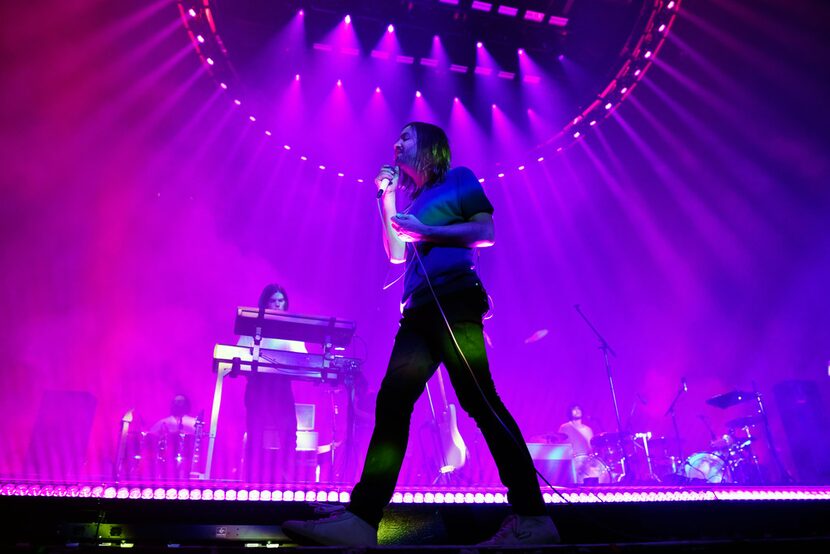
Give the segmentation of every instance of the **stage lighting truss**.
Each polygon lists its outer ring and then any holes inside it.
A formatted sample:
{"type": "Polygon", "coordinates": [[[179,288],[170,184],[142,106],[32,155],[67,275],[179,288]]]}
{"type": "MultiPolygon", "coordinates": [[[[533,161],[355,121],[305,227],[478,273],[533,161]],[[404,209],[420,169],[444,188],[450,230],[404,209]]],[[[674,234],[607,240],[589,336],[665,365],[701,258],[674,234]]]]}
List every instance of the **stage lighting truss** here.
{"type": "MultiPolygon", "coordinates": [[[[527,160],[508,163],[496,160],[492,168],[482,170],[481,182],[507,179],[518,174],[533,163],[541,163],[550,157],[561,152],[583,139],[596,125],[611,117],[644,77],[666,40],[680,8],[681,0],[649,0],[641,17],[643,31],[635,34],[623,48],[617,72],[590,104],[566,123],[563,128],[542,144],[527,154],[527,160]]],[[[243,88],[241,81],[232,64],[227,50],[216,28],[211,0],[177,0],[180,15],[195,50],[210,75],[229,97],[236,109],[240,110],[251,123],[262,127],[262,133],[275,142],[275,148],[291,151],[290,137],[277,137],[256,115],[248,112],[242,96],[243,88]]],[[[427,3],[475,16],[482,13],[495,18],[513,18],[524,23],[565,28],[568,22],[567,18],[526,8],[518,9],[509,2],[458,0],[421,0],[427,3]]],[[[415,64],[431,67],[434,62],[428,58],[416,58],[412,56],[396,56],[392,62],[415,64]]],[[[346,173],[333,167],[324,160],[313,160],[314,164],[322,171],[328,171],[340,178],[347,178],[346,173]]],[[[475,68],[459,64],[451,64],[448,69],[453,72],[462,73],[475,72],[475,68]]],[[[517,77],[513,72],[492,73],[496,78],[511,79],[517,77]]],[[[530,84],[538,84],[533,75],[526,75],[523,80],[530,84]]],[[[309,0],[314,7],[334,0],[309,0]]],[[[309,157],[297,151],[296,156],[303,162],[310,162],[309,157]]],[[[372,57],[383,57],[385,52],[372,52],[372,57]]],[[[365,179],[358,177],[348,177],[362,184],[365,179]]],[[[328,45],[314,44],[315,49],[325,49],[328,45]]],[[[303,16],[303,9],[298,8],[298,13],[303,16]]]]}

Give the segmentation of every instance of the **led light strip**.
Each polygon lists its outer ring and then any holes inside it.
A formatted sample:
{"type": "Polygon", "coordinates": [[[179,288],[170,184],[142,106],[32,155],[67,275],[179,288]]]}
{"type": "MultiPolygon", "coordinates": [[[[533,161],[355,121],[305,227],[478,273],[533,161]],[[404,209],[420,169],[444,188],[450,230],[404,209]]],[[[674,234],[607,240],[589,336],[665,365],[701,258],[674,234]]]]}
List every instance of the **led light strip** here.
{"type": "MultiPolygon", "coordinates": [[[[325,489],[275,489],[192,486],[185,487],[93,485],[58,485],[6,482],[0,484],[0,496],[57,497],[118,499],[236,501],[275,502],[314,502],[349,503],[349,491],[325,489]]],[[[687,487],[624,487],[604,487],[560,488],[561,495],[543,492],[544,501],[549,504],[564,503],[624,503],[726,501],[830,501],[830,487],[687,487]]],[[[507,504],[506,494],[503,490],[461,489],[457,490],[406,490],[393,493],[392,504],[507,504]]]]}

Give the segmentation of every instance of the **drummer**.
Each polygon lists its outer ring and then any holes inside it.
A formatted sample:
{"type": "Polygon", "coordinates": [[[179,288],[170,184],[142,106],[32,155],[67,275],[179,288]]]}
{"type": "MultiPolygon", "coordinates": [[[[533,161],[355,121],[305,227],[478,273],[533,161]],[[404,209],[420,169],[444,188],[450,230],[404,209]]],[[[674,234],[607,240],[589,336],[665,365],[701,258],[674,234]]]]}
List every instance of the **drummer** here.
{"type": "Polygon", "coordinates": [[[573,404],[568,407],[566,416],[568,420],[559,427],[559,432],[566,435],[573,448],[573,453],[574,457],[592,455],[593,451],[591,444],[594,434],[592,428],[583,422],[583,408],[578,404],[573,404]]]}
{"type": "Polygon", "coordinates": [[[146,438],[146,446],[149,450],[147,476],[153,479],[189,479],[192,466],[196,437],[198,418],[191,415],[191,406],[189,398],[183,394],[176,394],[173,398],[170,405],[170,414],[156,422],[149,431],[146,438]]]}

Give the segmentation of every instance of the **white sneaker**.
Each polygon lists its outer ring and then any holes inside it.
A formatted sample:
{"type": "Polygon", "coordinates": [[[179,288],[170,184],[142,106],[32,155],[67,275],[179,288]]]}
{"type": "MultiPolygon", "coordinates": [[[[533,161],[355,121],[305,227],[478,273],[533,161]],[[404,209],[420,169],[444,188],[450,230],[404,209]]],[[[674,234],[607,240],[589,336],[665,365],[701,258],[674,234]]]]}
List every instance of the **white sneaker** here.
{"type": "Polygon", "coordinates": [[[552,520],[549,516],[529,516],[511,515],[506,518],[495,535],[488,540],[476,545],[481,547],[494,546],[548,545],[561,543],[558,531],[552,520]]]}
{"type": "Polygon", "coordinates": [[[342,511],[322,519],[303,521],[285,521],[282,525],[283,532],[290,538],[304,545],[343,546],[377,546],[377,530],[368,523],[352,513],[347,511],[342,511]]]}

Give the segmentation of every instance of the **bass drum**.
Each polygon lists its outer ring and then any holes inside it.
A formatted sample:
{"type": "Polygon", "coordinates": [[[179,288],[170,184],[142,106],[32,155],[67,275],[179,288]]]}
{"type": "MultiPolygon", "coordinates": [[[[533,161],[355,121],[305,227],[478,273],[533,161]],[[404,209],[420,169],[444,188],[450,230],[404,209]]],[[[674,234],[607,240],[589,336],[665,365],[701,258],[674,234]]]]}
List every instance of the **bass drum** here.
{"type": "Polygon", "coordinates": [[[726,460],[717,454],[709,452],[699,452],[690,456],[686,461],[683,469],[685,478],[691,483],[729,483],[733,482],[729,466],[726,460]]]}
{"type": "Polygon", "coordinates": [[[574,468],[577,484],[591,485],[604,484],[608,484],[614,482],[616,478],[611,468],[602,458],[595,454],[591,455],[578,455],[573,457],[574,468]]]}

